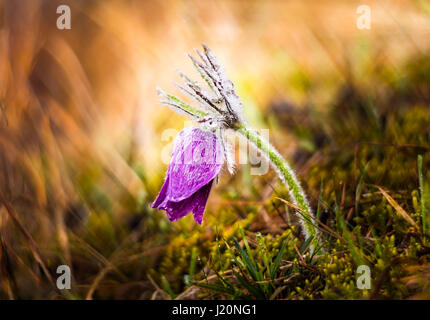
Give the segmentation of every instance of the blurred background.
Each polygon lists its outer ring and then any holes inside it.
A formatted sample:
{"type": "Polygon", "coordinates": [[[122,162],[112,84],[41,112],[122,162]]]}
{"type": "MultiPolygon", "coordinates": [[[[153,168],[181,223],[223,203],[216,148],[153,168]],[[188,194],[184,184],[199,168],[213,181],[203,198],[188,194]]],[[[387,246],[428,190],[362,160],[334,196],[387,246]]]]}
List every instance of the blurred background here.
{"type": "MultiPolygon", "coordinates": [[[[272,172],[264,176],[249,176],[249,166],[239,166],[235,177],[225,173],[211,195],[203,226],[198,227],[189,216],[172,225],[162,213],[149,208],[163,182],[166,165],[162,160],[164,149],[173,138],[165,129],[181,130],[187,121],[158,103],[157,86],[176,94],[172,81],[178,81],[177,69],[198,78],[185,54],[205,43],[213,50],[236,86],[249,121],[255,128],[270,128],[270,141],[294,164],[314,206],[320,190],[321,172],[325,172],[331,186],[324,194],[328,199],[340,181],[358,181],[355,143],[366,142],[416,146],[405,153],[410,165],[403,158],[396,164],[385,164],[382,171],[376,168],[387,158],[395,159],[399,150],[377,150],[374,158],[366,154],[364,161],[375,161],[370,183],[382,183],[388,188],[417,188],[416,153],[429,151],[430,58],[430,5],[426,0],[368,1],[270,1],[84,0],[0,0],[0,7],[0,213],[0,298],[160,298],[163,291],[177,295],[187,287],[182,280],[192,251],[176,253],[171,244],[191,243],[199,248],[199,270],[204,270],[206,246],[214,240],[216,227],[225,228],[246,219],[255,226],[245,227],[249,232],[282,234],[282,223],[272,204],[274,196],[288,196],[272,172]],[[72,268],[72,290],[65,293],[55,290],[56,268],[61,263],[72,268]],[[71,7],[71,30],[57,29],[57,7],[63,3],[71,7]],[[357,29],[358,6],[364,4],[371,8],[371,29],[357,29]],[[330,163],[335,155],[341,178],[329,178],[337,170],[314,168],[316,164],[330,163]],[[402,125],[406,123],[413,130],[409,134],[402,125]],[[411,107],[414,113],[404,113],[411,107]]],[[[286,221],[285,228],[294,222],[286,221]]]]}

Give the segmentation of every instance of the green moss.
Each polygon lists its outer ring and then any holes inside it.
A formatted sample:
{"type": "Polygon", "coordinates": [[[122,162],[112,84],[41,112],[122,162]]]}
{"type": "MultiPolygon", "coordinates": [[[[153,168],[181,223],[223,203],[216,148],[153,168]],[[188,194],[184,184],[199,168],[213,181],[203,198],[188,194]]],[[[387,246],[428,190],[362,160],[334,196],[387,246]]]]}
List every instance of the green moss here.
{"type": "MultiPolygon", "coordinates": [[[[417,291],[409,289],[402,280],[408,274],[408,265],[426,263],[429,259],[423,235],[409,224],[378,190],[377,186],[383,186],[391,196],[417,224],[421,225],[421,206],[417,174],[416,156],[429,148],[428,107],[414,106],[385,115],[383,124],[381,111],[374,121],[379,122],[378,126],[364,130],[350,131],[347,123],[337,127],[338,132],[330,137],[329,142],[319,150],[322,155],[319,160],[308,168],[306,187],[318,194],[323,180],[321,211],[323,223],[336,233],[323,233],[325,249],[311,256],[305,249],[296,218],[281,234],[254,232],[255,226],[261,224],[259,213],[260,207],[252,205],[230,206],[210,215],[209,224],[212,230],[209,235],[194,229],[187,238],[183,229],[171,240],[171,244],[163,257],[160,269],[156,273],[159,277],[165,274],[176,294],[186,289],[184,278],[189,271],[191,253],[196,247],[200,258],[195,275],[195,284],[213,275],[211,282],[217,285],[210,288],[202,288],[200,298],[252,298],[329,299],[406,298],[417,291]],[[361,290],[356,286],[358,261],[370,266],[372,288],[361,290]],[[273,280],[268,272],[268,265],[273,265],[284,243],[285,247],[273,280]],[[245,213],[245,219],[235,220],[238,209],[245,213]],[[244,230],[249,247],[248,251],[240,231],[244,230]],[[243,252],[238,251],[233,240],[238,240],[243,252]],[[229,293],[229,283],[235,289],[229,293]],[[301,250],[303,257],[299,257],[297,250],[301,250]]],[[[285,208],[277,204],[274,196],[263,204],[271,218],[286,214],[285,208]]],[[[430,157],[424,156],[423,167],[428,168],[430,157]]],[[[227,195],[228,202],[239,198],[236,192],[233,198],[227,195]]],[[[332,121],[339,121],[338,115],[332,114],[332,121]]]]}

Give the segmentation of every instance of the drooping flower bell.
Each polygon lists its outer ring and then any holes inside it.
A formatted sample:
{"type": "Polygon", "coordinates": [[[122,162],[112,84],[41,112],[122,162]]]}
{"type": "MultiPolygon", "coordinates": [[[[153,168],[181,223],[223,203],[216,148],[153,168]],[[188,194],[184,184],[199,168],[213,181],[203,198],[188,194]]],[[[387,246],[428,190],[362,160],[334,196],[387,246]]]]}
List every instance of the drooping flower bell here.
{"type": "Polygon", "coordinates": [[[165,182],[151,207],[161,210],[165,210],[170,221],[174,221],[183,217],[192,212],[195,220],[198,224],[202,224],[203,215],[213,182],[219,173],[224,162],[224,158],[222,144],[219,138],[212,132],[203,130],[197,127],[188,127],[181,131],[175,139],[174,144],[171,161],[167,172],[165,182]]]}

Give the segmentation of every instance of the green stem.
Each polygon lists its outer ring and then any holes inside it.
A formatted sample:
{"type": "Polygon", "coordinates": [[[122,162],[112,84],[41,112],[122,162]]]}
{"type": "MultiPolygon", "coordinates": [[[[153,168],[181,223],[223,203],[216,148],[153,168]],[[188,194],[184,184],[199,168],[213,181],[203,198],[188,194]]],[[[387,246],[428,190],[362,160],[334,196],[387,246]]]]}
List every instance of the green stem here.
{"type": "MultiPolygon", "coordinates": [[[[281,180],[286,186],[290,194],[292,202],[305,212],[307,216],[314,217],[310,206],[307,200],[304,192],[293,170],[287,162],[276,150],[269,142],[264,139],[254,130],[247,127],[243,124],[240,124],[236,130],[255,146],[268,158],[278,174],[281,180]]],[[[312,221],[313,219],[300,214],[299,218],[301,222],[306,241],[307,239],[317,237],[317,229],[312,221]]],[[[314,243],[310,248],[314,249],[314,243]]]]}

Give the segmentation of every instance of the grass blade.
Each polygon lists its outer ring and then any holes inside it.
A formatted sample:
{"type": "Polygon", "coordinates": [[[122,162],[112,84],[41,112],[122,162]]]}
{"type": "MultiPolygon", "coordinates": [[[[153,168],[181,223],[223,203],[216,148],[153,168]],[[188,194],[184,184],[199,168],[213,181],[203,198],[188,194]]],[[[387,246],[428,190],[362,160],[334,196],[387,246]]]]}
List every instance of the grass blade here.
{"type": "Polygon", "coordinates": [[[234,239],[234,243],[236,248],[241,256],[245,261],[247,269],[248,269],[251,274],[252,278],[257,281],[261,281],[264,279],[259,278],[257,274],[257,270],[255,266],[247,254],[240,246],[236,239],[234,239]]]}
{"type": "Polygon", "coordinates": [[[428,220],[426,202],[425,203],[426,198],[424,194],[424,185],[422,167],[422,159],[423,161],[422,155],[418,155],[418,167],[419,183],[420,193],[421,207],[422,227],[423,231],[422,229],[424,235],[427,234],[427,224],[428,220]]]}
{"type": "Polygon", "coordinates": [[[408,222],[418,230],[419,228],[417,224],[415,222],[406,212],[383,188],[376,186],[387,200],[394,208],[399,215],[401,216],[408,222]]]}
{"type": "Polygon", "coordinates": [[[276,273],[280,265],[281,260],[285,252],[285,251],[287,244],[287,239],[285,239],[279,252],[272,266],[271,273],[271,279],[274,280],[276,275],[276,273]]]}

